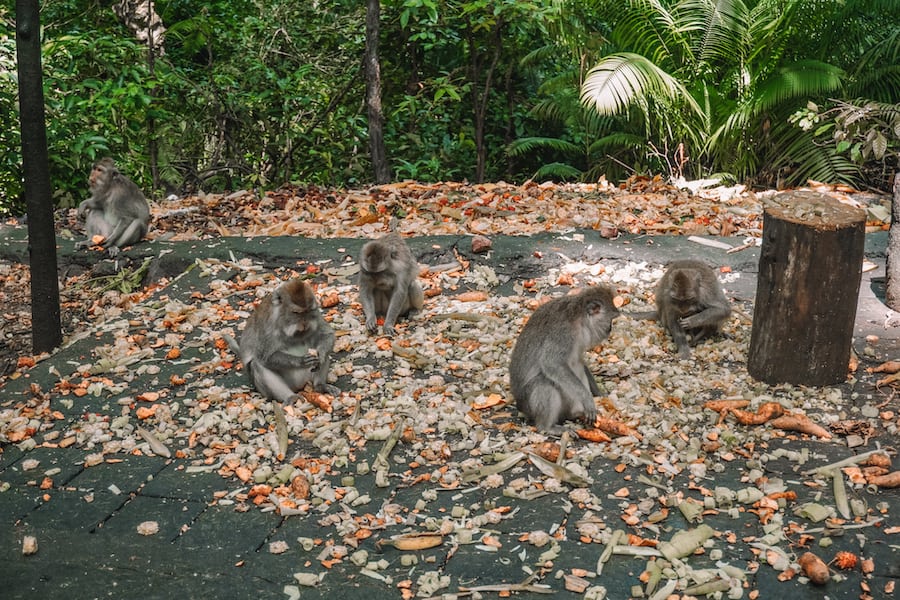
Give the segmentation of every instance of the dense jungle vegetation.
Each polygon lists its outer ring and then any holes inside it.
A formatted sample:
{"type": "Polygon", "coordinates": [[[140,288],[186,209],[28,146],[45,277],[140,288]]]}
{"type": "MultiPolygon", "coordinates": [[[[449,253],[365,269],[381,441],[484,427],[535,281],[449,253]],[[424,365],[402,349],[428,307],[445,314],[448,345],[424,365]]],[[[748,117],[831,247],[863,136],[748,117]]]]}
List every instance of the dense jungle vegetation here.
{"type": "MultiPolygon", "coordinates": [[[[813,179],[887,190],[898,165],[900,146],[900,13],[894,0],[381,0],[379,48],[386,153],[393,179],[444,180],[619,180],[636,173],[693,179],[712,176],[763,186],[789,186],[813,179]]],[[[44,86],[52,180],[57,206],[69,206],[86,195],[85,178],[93,160],[109,154],[146,189],[162,192],[272,187],[291,182],[351,187],[371,183],[364,62],[366,3],[358,0],[157,0],[151,4],[166,30],[154,53],[117,17],[111,0],[45,0],[42,4],[44,86]]],[[[0,7],[0,214],[23,213],[13,7],[0,7]]]]}

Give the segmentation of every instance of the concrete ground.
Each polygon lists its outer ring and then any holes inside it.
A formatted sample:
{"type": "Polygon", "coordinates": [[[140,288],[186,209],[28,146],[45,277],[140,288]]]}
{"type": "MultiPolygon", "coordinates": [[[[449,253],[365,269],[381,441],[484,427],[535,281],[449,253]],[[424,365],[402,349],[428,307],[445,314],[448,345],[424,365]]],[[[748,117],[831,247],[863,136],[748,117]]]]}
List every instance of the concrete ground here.
{"type": "MultiPolygon", "coordinates": [[[[61,431],[88,418],[115,418],[118,398],[87,395],[66,406],[51,397],[51,407],[60,412],[52,427],[36,434],[37,448],[3,442],[0,451],[0,594],[1,598],[288,598],[295,595],[295,572],[321,575],[318,586],[298,588],[303,598],[401,598],[400,581],[412,580],[421,597],[430,595],[422,574],[433,571],[449,577],[449,585],[432,593],[461,593],[465,587],[520,585],[532,573],[557,596],[577,597],[557,574],[580,574],[593,586],[603,586],[611,599],[639,597],[647,559],[615,555],[595,574],[604,545],[582,541],[573,521],[584,516],[564,492],[527,500],[503,496],[503,488],[466,487],[440,492],[427,508],[428,515],[482,513],[501,506],[516,516],[485,526],[507,541],[536,530],[557,531],[558,556],[540,556],[549,546],[507,543],[495,552],[475,544],[450,544],[408,553],[377,543],[383,536],[377,531],[358,546],[368,552],[368,562],[386,561],[366,572],[346,558],[325,570],[319,561],[322,544],[306,550],[300,541],[323,538],[321,521],[329,512],[287,517],[253,508],[243,513],[221,500],[248,486],[213,472],[196,472],[185,459],[123,453],[107,456],[100,465],[84,467],[89,450],[42,443],[52,431],[61,431]],[[137,535],[136,527],[145,521],[157,521],[161,530],[154,536],[137,535]],[[39,546],[36,555],[22,555],[24,537],[35,536],[39,546]],[[281,555],[270,552],[270,542],[286,540],[291,549],[281,555]],[[24,470],[28,458],[40,461],[38,469],[24,470]]],[[[736,592],[747,598],[886,598],[900,575],[900,534],[891,532],[900,526],[900,490],[852,489],[849,494],[869,508],[862,528],[846,527],[823,533],[819,525],[797,518],[811,538],[795,533],[789,546],[797,555],[829,538],[828,556],[840,548],[874,559],[875,572],[845,571],[821,588],[799,580],[779,581],[780,572],[762,564],[770,554],[752,555],[739,540],[750,535],[764,541],[770,529],[751,511],[708,510],[702,522],[722,534],[713,552],[690,558],[694,568],[728,562],[750,571],[736,592]]],[[[731,254],[678,236],[602,238],[587,230],[582,237],[558,235],[495,239],[490,256],[466,256],[508,277],[492,293],[511,294],[513,283],[539,275],[566,258],[591,262],[627,260],[662,264],[680,256],[704,257],[741,275],[728,290],[729,297],[753,299],[759,249],[753,248],[731,254]]],[[[362,240],[217,239],[208,241],[142,244],[125,254],[159,256],[157,274],[170,275],[184,270],[197,258],[250,257],[267,268],[294,263],[299,255],[335,259],[356,254],[362,240]]],[[[878,298],[883,271],[885,235],[868,235],[866,255],[879,269],[865,274],[857,313],[855,349],[872,364],[900,356],[900,328],[890,325],[893,315],[878,298]]],[[[769,455],[783,447],[782,458],[759,466],[768,478],[790,481],[803,503],[830,497],[829,489],[808,487],[789,453],[811,453],[819,465],[834,462],[877,445],[897,447],[897,439],[881,430],[865,447],[852,450],[839,441],[827,444],[810,439],[771,438],[769,455]]],[[[88,359],[101,334],[71,343],[20,377],[0,383],[0,412],[28,395],[32,383],[49,392],[62,374],[88,359]]],[[[594,508],[613,527],[632,531],[617,518],[625,502],[613,494],[623,486],[623,477],[599,456],[592,465],[590,490],[603,504],[594,508]]],[[[356,476],[356,487],[372,499],[357,512],[383,511],[387,505],[414,506],[422,491],[397,478],[380,488],[370,476],[356,476]]],[[[435,265],[453,258],[451,246],[465,254],[467,243],[462,237],[421,237],[409,241],[420,263],[435,265]]],[[[208,292],[208,283],[194,271],[155,293],[146,303],[183,301],[208,292]]],[[[726,469],[709,477],[706,487],[747,488],[746,469],[726,469]]],[[[697,525],[673,509],[660,532],[660,540],[697,525]]],[[[663,495],[688,490],[692,483],[684,471],[667,481],[650,481],[663,495]]],[[[135,374],[126,393],[153,389],[168,374],[135,374]]],[[[372,461],[381,444],[367,444],[356,458],[372,461]]],[[[23,247],[6,243],[5,253],[19,256],[23,247]]],[[[514,594],[518,597],[539,597],[534,588],[514,594]]],[[[633,485],[642,470],[630,468],[628,479],[633,485]]],[[[223,378],[222,386],[240,381],[233,373],[223,378]]],[[[62,243],[61,257],[71,255],[71,243],[62,243]]],[[[488,598],[498,595],[488,587],[478,593],[488,598]]],[[[716,239],[737,247],[742,240],[716,239]]]]}

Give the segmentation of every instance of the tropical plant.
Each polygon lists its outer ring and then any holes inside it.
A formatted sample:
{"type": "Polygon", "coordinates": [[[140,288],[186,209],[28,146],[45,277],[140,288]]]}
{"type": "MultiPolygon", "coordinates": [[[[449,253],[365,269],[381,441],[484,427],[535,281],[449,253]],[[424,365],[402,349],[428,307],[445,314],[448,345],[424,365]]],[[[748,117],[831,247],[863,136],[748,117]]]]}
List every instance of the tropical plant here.
{"type": "Polygon", "coordinates": [[[580,91],[583,102],[605,116],[632,113],[640,115],[648,145],[671,149],[683,144],[692,160],[688,166],[695,176],[716,172],[729,173],[741,181],[756,178],[796,183],[812,178],[829,181],[855,181],[858,175],[857,166],[827,146],[815,144],[811,133],[791,125],[788,117],[809,100],[840,94],[849,77],[844,69],[822,58],[799,55],[794,51],[799,39],[809,47],[817,43],[808,37],[817,36],[819,40],[832,39],[834,28],[839,26],[836,13],[857,2],[823,3],[810,0],[629,0],[606,4],[612,27],[611,41],[618,50],[602,59],[588,74],[580,91]],[[801,27],[814,11],[815,28],[801,27]]]}

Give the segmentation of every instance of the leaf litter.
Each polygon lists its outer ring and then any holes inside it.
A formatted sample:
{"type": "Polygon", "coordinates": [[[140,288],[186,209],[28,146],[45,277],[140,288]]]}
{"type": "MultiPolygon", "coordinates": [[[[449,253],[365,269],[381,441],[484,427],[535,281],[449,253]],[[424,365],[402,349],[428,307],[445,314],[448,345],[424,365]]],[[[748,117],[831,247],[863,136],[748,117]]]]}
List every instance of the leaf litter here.
{"type": "MultiPolygon", "coordinates": [[[[522,421],[507,390],[507,360],[517,332],[541,298],[595,283],[612,284],[634,309],[652,306],[652,289],[663,268],[624,260],[595,265],[571,264],[514,287],[512,296],[491,295],[500,278],[488,268],[461,262],[423,276],[427,288],[437,291],[392,341],[366,336],[354,286],[346,283],[346,265],[318,273],[317,292],[337,336],[332,376],[343,393],[333,398],[309,392],[282,408],[254,393],[239,376],[240,365],[220,336],[238,334],[254,303],[287,277],[305,274],[282,269],[267,272],[246,259],[241,262],[197,261],[210,289],[187,300],[139,304],[137,295],[94,307],[97,329],[113,335],[113,342],[96,346],[93,362],[77,365],[52,391],[66,405],[84,396],[112,400],[116,411],[91,413],[57,433],[48,393],[34,388],[29,400],[0,408],[0,440],[24,444],[71,445],[91,452],[88,467],[123,452],[154,454],[183,461],[188,471],[210,471],[244,486],[219,499],[239,511],[255,509],[317,519],[325,537],[339,548],[359,549],[368,540],[404,553],[446,547],[446,561],[464,544],[486,554],[520,546],[513,518],[523,504],[554,494],[565,498],[581,543],[601,545],[600,560],[574,572],[553,571],[565,527],[527,533],[525,543],[545,548],[538,557],[522,551],[518,556],[528,577],[522,584],[472,586],[458,591],[546,591],[552,576],[586,597],[602,597],[597,577],[614,555],[648,561],[634,585],[648,596],[722,594],[740,598],[748,576],[766,564],[789,579],[804,571],[793,536],[814,536],[806,523],[818,510],[797,500],[804,487],[817,488],[825,523],[819,544],[839,532],[885,524],[888,514],[846,500],[848,488],[856,501],[890,480],[893,448],[875,449],[880,471],[854,473],[855,462],[789,480],[765,477],[765,462],[789,459],[798,469],[816,464],[815,439],[826,440],[850,404],[839,389],[762,385],[744,371],[750,327],[747,305],[725,325],[726,337],[696,347],[693,361],[679,361],[661,328],[622,315],[616,322],[609,340],[586,357],[603,390],[598,422],[576,432],[583,441],[547,439],[522,421]],[[701,522],[704,514],[738,518],[749,513],[757,515],[763,534],[736,538],[736,531],[716,531],[701,522]],[[723,556],[723,547],[740,541],[750,550],[750,558],[734,564],[717,561],[713,567],[692,566],[692,555],[723,556]],[[440,495],[502,490],[502,496],[478,509],[457,503],[446,513],[440,495]],[[395,487],[421,491],[407,504],[377,502],[363,490],[395,487]],[[163,364],[177,372],[155,390],[131,390],[134,374],[157,374],[163,364]],[[745,487],[737,490],[714,486],[717,472],[739,467],[745,487]],[[592,485],[598,475],[620,473],[623,496],[592,485]],[[675,510],[691,527],[672,536],[675,510]],[[797,428],[774,424],[787,416],[812,424],[797,428]],[[776,441],[806,439],[797,451],[776,441]],[[825,478],[842,483],[828,493],[825,478]]],[[[635,198],[612,187],[481,186],[476,199],[461,185],[396,184],[377,194],[347,194],[338,208],[349,217],[322,229],[325,209],[304,195],[267,196],[255,206],[240,204],[234,214],[258,223],[243,233],[372,237],[387,215],[402,211],[410,231],[431,218],[428,233],[521,233],[553,227],[590,227],[612,220],[625,232],[673,231],[680,220],[680,233],[758,233],[759,210],[745,201],[709,202],[714,218],[697,209],[698,202],[650,180],[635,198]],[[271,202],[278,226],[260,224],[254,213],[271,202]],[[608,205],[641,201],[641,211],[604,212],[608,205]]],[[[364,574],[396,587],[401,597],[435,594],[452,583],[426,565],[413,583],[394,582],[390,565],[357,557],[364,574]]],[[[319,556],[320,572],[294,574],[300,585],[318,585],[333,565],[349,557],[339,552],[319,556]]],[[[876,410],[867,422],[896,433],[897,419],[891,410],[876,410]]],[[[889,363],[872,372],[896,373],[889,363]]],[[[182,236],[196,235],[189,222],[182,236]]]]}

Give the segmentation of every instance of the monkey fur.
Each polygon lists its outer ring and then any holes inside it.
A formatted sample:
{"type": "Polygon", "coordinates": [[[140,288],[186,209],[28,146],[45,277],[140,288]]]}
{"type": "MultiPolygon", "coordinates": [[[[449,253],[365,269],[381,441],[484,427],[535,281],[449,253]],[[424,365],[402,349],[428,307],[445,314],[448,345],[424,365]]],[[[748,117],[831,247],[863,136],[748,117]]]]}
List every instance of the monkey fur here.
{"type": "Polygon", "coordinates": [[[669,264],[655,291],[656,311],[654,315],[673,338],[680,357],[689,358],[691,353],[690,346],[719,333],[722,325],[732,312],[714,269],[702,261],[689,259],[675,261],[669,264]]]}
{"type": "Polygon", "coordinates": [[[383,332],[389,336],[395,333],[394,327],[397,319],[413,310],[421,310],[424,302],[423,290],[418,282],[418,265],[404,240],[394,231],[378,239],[367,242],[361,249],[359,261],[360,268],[358,281],[360,298],[365,318],[366,329],[373,334],[377,329],[377,316],[384,315],[383,332]]]}
{"type": "Polygon", "coordinates": [[[568,420],[594,423],[597,415],[594,397],[601,394],[595,379],[583,360],[583,353],[599,344],[609,336],[614,318],[620,313],[614,304],[614,293],[610,287],[594,285],[576,294],[554,299],[541,306],[531,315],[516,341],[510,360],[510,387],[518,409],[534,422],[539,431],[557,435],[565,431],[561,424],[568,420]]]}
{"type": "Polygon", "coordinates": [[[335,337],[333,330],[323,317],[311,286],[300,279],[293,279],[282,284],[273,292],[262,300],[248,319],[240,341],[239,354],[254,388],[268,398],[286,403],[309,382],[317,392],[338,395],[339,389],[327,383],[327,379],[335,337]]]}
{"type": "Polygon", "coordinates": [[[142,239],[148,231],[150,215],[149,206],[144,195],[138,187],[117,169],[113,160],[107,157],[95,163],[89,176],[89,188],[92,194],[90,198],[80,203],[76,214],[85,220],[86,239],[76,243],[76,248],[82,248],[94,245],[93,237],[102,236],[101,246],[113,257],[117,255],[121,247],[136,243],[142,239]]]}

